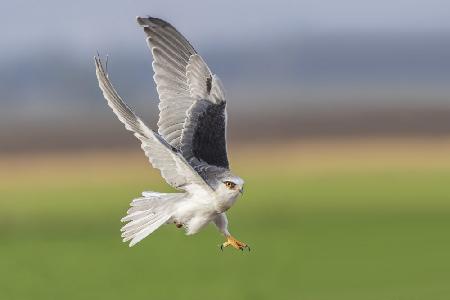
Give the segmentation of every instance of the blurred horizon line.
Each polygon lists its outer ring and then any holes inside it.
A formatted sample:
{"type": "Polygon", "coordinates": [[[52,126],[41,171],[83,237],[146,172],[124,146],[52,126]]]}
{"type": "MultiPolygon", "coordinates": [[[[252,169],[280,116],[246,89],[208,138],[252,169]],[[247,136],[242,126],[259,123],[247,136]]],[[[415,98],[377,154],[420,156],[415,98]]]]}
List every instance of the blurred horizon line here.
{"type": "MultiPolygon", "coordinates": [[[[243,145],[263,143],[270,144],[294,141],[327,139],[334,140],[369,139],[419,139],[423,140],[450,137],[450,107],[425,107],[411,108],[386,106],[369,109],[354,109],[331,107],[325,109],[307,110],[303,113],[297,110],[287,111],[259,111],[259,114],[231,114],[229,118],[228,140],[231,145],[243,145]]],[[[98,149],[127,149],[137,147],[139,143],[134,138],[106,107],[100,115],[96,112],[89,114],[67,115],[47,120],[29,120],[25,122],[9,124],[0,121],[0,153],[62,151],[98,149]]],[[[146,122],[152,128],[156,129],[156,119],[151,118],[151,122],[146,122]]]]}

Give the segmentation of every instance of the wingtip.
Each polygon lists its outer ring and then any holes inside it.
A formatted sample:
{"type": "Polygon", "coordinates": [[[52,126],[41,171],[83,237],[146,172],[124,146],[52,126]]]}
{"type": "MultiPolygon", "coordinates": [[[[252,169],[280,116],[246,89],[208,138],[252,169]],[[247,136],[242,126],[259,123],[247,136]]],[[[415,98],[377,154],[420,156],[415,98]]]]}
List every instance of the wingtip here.
{"type": "Polygon", "coordinates": [[[153,24],[151,23],[155,23],[154,20],[157,19],[148,15],[144,17],[140,16],[137,16],[136,19],[137,23],[142,26],[147,26],[153,24]]]}
{"type": "Polygon", "coordinates": [[[149,16],[144,17],[138,16],[136,18],[137,23],[141,26],[159,26],[163,27],[171,25],[170,24],[162,19],[154,17],[152,17],[148,15],[149,16]]]}
{"type": "Polygon", "coordinates": [[[101,55],[99,51],[97,49],[95,56],[94,54],[94,59],[97,61],[101,61],[101,55]]]}
{"type": "Polygon", "coordinates": [[[101,68],[101,60],[99,56],[96,55],[92,58],[94,58],[94,63],[95,65],[97,70],[101,68]]]}
{"type": "Polygon", "coordinates": [[[143,17],[140,16],[136,16],[136,20],[139,25],[143,25],[143,17]]]}
{"type": "MultiPolygon", "coordinates": [[[[96,55],[94,55],[94,60],[97,65],[101,67],[103,67],[103,64],[101,56],[99,52],[97,51],[96,55]]],[[[107,70],[109,58],[109,56],[110,55],[106,54],[105,65],[105,69],[107,70]]]]}

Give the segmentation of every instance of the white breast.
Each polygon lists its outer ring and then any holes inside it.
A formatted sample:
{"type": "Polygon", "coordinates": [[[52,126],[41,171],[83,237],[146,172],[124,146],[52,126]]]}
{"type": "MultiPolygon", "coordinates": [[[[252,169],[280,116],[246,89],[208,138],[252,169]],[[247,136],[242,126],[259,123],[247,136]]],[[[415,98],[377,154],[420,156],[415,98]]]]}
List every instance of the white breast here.
{"type": "Polygon", "coordinates": [[[236,201],[237,195],[228,193],[219,189],[215,191],[208,190],[198,185],[189,185],[186,189],[188,193],[186,198],[184,198],[178,202],[173,218],[176,223],[181,223],[186,229],[186,234],[192,234],[196,233],[209,223],[220,213],[227,211],[234,203],[236,201]]]}

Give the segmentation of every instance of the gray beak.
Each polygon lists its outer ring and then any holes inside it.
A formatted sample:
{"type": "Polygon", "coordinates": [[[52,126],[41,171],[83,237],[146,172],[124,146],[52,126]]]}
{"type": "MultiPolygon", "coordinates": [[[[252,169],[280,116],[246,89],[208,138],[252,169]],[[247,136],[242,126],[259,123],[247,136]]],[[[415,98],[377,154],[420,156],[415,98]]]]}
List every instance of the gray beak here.
{"type": "Polygon", "coordinates": [[[244,187],[242,187],[239,191],[242,196],[244,193],[244,187]]]}

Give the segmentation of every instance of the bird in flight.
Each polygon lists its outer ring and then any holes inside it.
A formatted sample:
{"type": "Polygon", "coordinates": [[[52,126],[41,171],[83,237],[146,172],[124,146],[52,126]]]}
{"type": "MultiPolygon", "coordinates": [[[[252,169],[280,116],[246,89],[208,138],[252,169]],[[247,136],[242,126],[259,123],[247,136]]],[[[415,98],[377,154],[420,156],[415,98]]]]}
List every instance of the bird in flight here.
{"type": "Polygon", "coordinates": [[[165,224],[174,224],[179,228],[183,227],[188,235],[197,233],[212,221],[226,238],[220,249],[230,246],[240,250],[249,249],[248,245],[234,238],[229,232],[226,212],[243,192],[244,180],[231,172],[227,156],[226,133],[227,114],[224,92],[220,79],[215,75],[185,37],[170,24],[162,19],[150,17],[137,17],[137,21],[144,31],[153,56],[154,79],[159,97],[159,109],[158,132],[151,130],[120,97],[109,80],[106,68],[97,54],[95,58],[96,73],[100,88],[108,104],[121,122],[140,140],[141,146],[153,167],[158,168],[166,182],[180,192],[174,193],[143,192],[141,197],[133,200],[127,214],[121,221],[128,223],[121,228],[124,243],[130,241],[129,246],[133,246],[165,224]]]}

